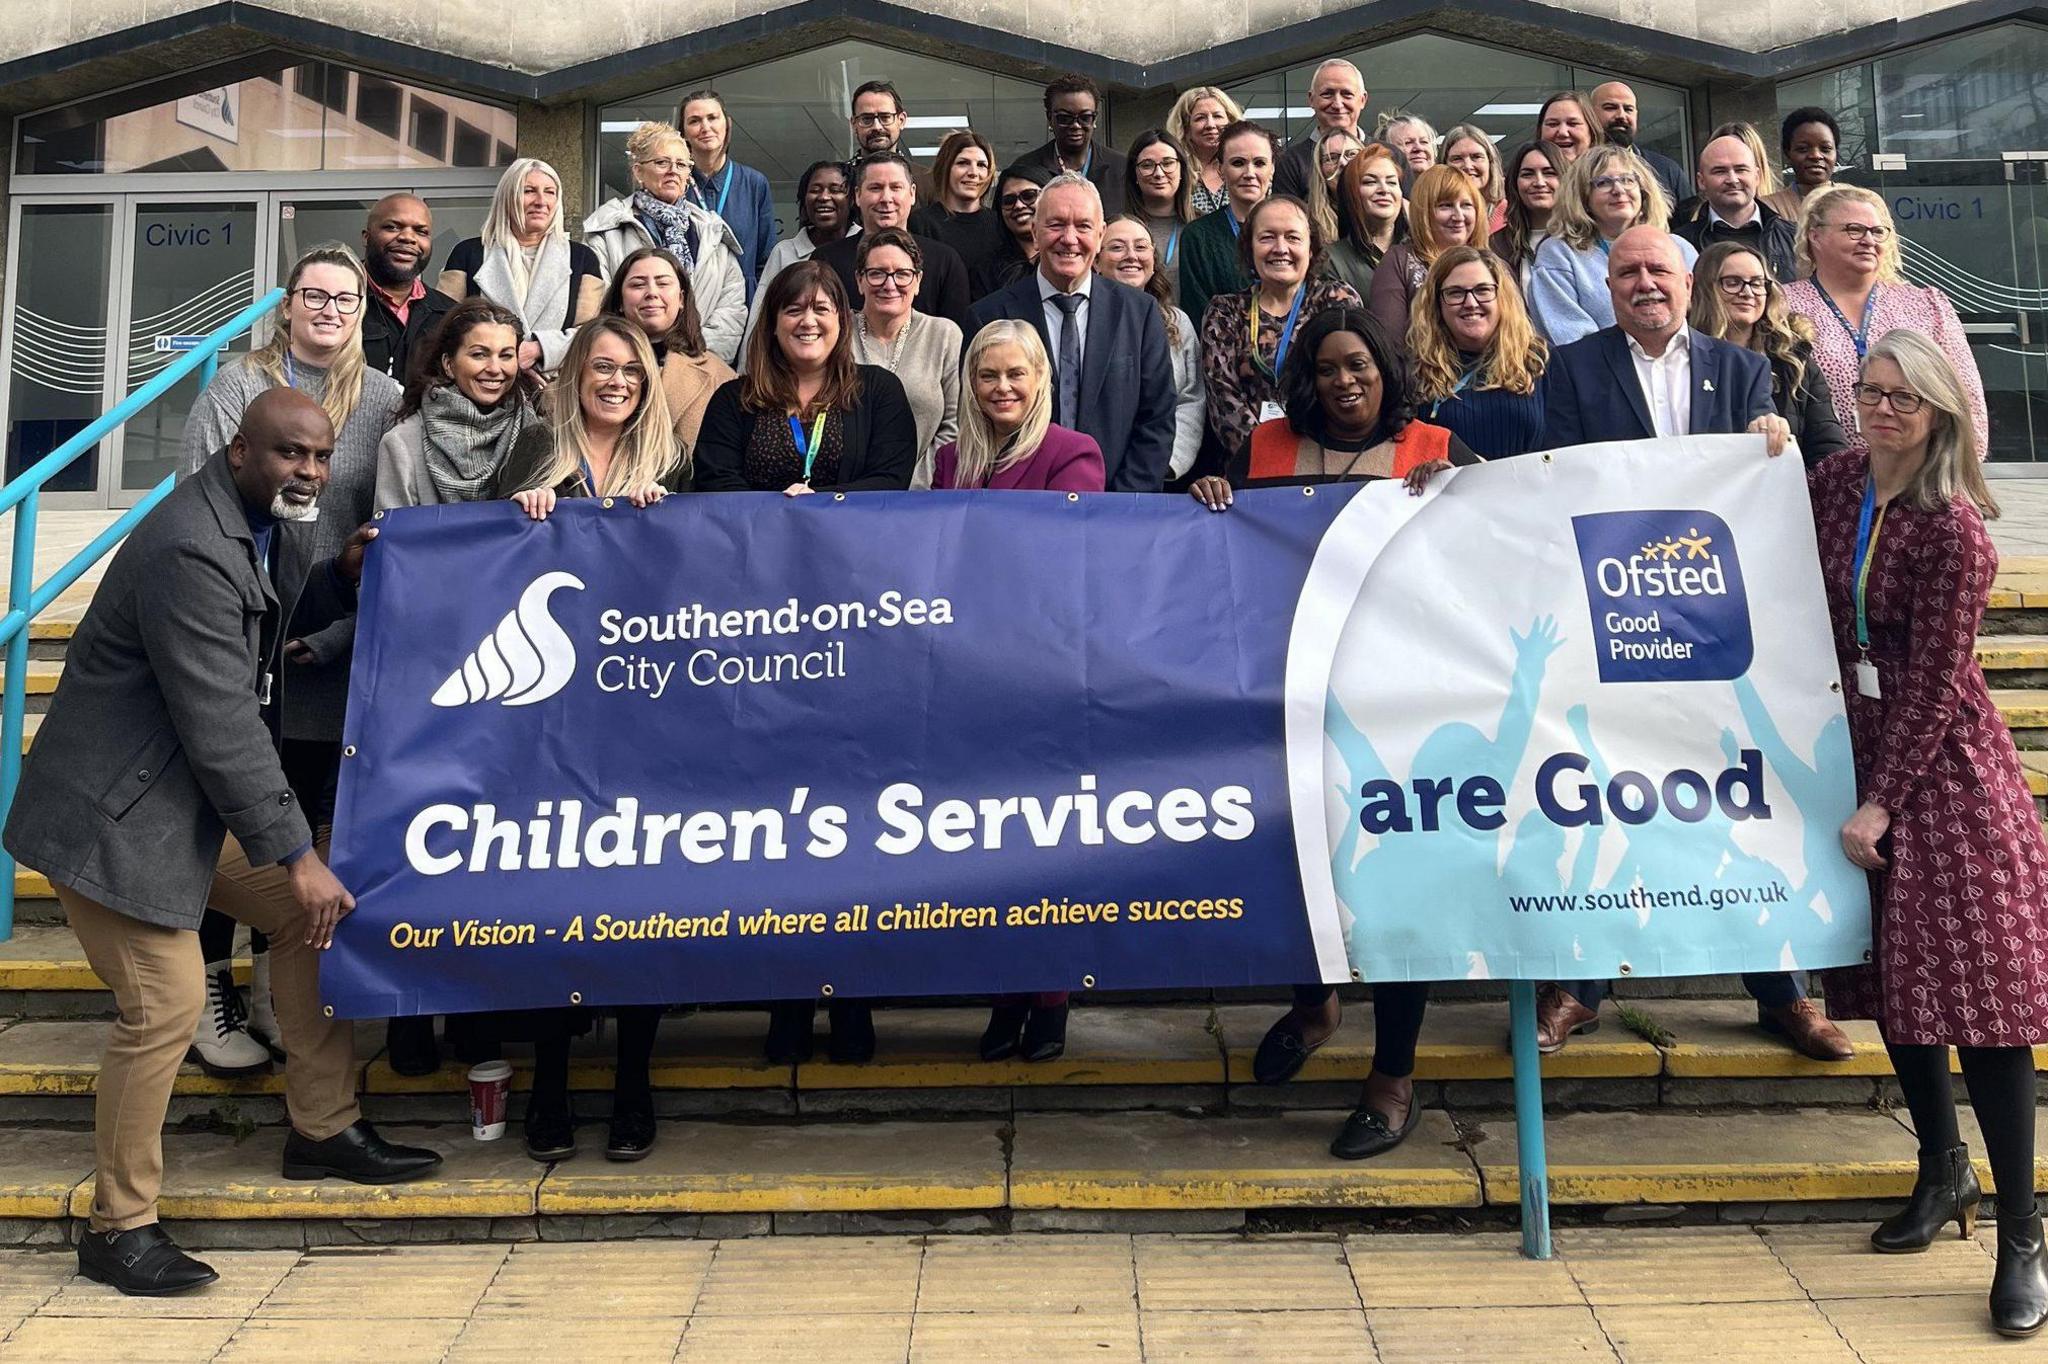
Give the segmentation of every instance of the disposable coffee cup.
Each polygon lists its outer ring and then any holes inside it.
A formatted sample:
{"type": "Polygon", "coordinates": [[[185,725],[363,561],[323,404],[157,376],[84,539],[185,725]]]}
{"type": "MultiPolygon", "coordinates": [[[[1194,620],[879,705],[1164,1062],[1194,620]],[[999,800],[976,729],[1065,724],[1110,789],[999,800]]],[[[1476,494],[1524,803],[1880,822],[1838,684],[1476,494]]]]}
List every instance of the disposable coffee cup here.
{"type": "Polygon", "coordinates": [[[506,1129],[512,1067],[508,1061],[498,1060],[479,1064],[470,1069],[468,1076],[474,1138],[478,1141],[493,1141],[502,1137],[506,1129]]]}

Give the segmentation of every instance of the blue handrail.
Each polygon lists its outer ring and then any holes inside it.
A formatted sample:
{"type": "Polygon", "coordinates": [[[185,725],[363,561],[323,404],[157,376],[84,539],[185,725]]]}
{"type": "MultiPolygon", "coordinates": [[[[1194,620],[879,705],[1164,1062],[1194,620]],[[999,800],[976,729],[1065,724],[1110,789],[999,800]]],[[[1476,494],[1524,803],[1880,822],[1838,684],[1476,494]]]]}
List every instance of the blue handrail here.
{"type": "MultiPolygon", "coordinates": [[[[5,646],[4,696],[0,696],[0,824],[5,824],[21,775],[30,622],[110,550],[170,492],[175,477],[167,477],[39,586],[34,582],[34,557],[40,494],[46,482],[197,369],[205,386],[215,375],[219,351],[275,311],[285,295],[281,287],[270,292],[218,328],[103,415],[0,489],[0,515],[12,509],[15,517],[7,612],[0,616],[0,644],[5,646]]],[[[12,936],[16,869],[13,857],[0,847],[0,943],[12,936]]]]}

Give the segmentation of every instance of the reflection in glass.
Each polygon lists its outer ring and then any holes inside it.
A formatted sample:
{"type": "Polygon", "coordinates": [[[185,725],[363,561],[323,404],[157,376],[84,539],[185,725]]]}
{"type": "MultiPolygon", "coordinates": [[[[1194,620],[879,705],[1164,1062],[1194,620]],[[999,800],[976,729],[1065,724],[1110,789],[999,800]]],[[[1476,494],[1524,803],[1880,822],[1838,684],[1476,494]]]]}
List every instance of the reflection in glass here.
{"type": "MultiPolygon", "coordinates": [[[[285,282],[294,263],[306,252],[328,242],[340,242],[362,255],[365,220],[377,197],[286,200],[280,196],[278,211],[277,285],[285,282]]],[[[472,191],[464,194],[422,193],[433,216],[432,250],[422,277],[431,288],[449,252],[459,240],[480,235],[490,197],[472,191]]]]}
{"type": "MultiPolygon", "coordinates": [[[[5,475],[10,479],[87,426],[104,409],[108,282],[113,234],[113,207],[106,205],[24,205],[20,220],[19,261],[35,261],[35,268],[18,271],[11,341],[5,475]]],[[[45,485],[51,492],[88,491],[98,486],[97,446],[45,485]]]]}

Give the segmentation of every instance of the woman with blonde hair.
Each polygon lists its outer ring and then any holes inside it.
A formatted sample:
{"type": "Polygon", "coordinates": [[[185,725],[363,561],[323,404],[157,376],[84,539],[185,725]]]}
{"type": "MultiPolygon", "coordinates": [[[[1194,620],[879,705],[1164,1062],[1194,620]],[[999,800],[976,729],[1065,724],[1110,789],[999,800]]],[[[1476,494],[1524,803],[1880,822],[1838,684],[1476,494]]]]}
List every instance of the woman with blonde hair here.
{"type": "MultiPolygon", "coordinates": [[[[370,284],[363,264],[350,248],[328,242],[295,261],[267,338],[249,354],[223,364],[195,402],[184,427],[180,468],[193,474],[231,442],[251,401],[270,388],[292,387],[317,400],[332,422],[337,435],[317,519],[281,528],[275,551],[275,589],[284,603],[293,602],[307,574],[337,554],[348,536],[373,515],[378,447],[402,400],[398,383],[364,363],[360,327],[370,284]]],[[[333,773],[338,765],[355,625],[353,613],[302,637],[287,637],[279,717],[286,774],[316,826],[330,820],[333,773]]],[[[209,909],[198,931],[207,978],[207,999],[191,1048],[203,1068],[216,1075],[237,1075],[267,1069],[273,1056],[268,1044],[281,1044],[269,993],[269,956],[260,934],[252,943],[254,967],[251,1006],[246,1016],[231,971],[234,919],[209,909]]]]}
{"type": "Polygon", "coordinates": [[[1187,217],[1190,222],[1224,207],[1229,199],[1222,166],[1221,137],[1224,129],[1245,119],[1241,107],[1222,89],[1212,86],[1196,86],[1180,94],[1166,120],[1166,131],[1178,142],[1190,161],[1185,170],[1188,197],[1187,217]]]}
{"type": "Polygon", "coordinates": [[[543,423],[524,433],[498,475],[496,496],[513,498],[534,520],[544,520],[560,497],[614,497],[642,507],[692,485],[692,460],[678,442],[652,347],[643,329],[621,316],[601,315],[577,331],[556,381],[542,398],[543,423]]]}
{"type": "MultiPolygon", "coordinates": [[[[591,246],[569,241],[561,203],[562,184],[560,174],[546,162],[528,157],[514,160],[501,175],[480,236],[456,243],[434,287],[456,300],[481,295],[519,315],[526,330],[519,355],[521,368],[530,372],[552,373],[560,364],[576,327],[596,315],[604,287],[604,268],[591,246]]],[[[687,181],[689,161],[678,136],[677,156],[682,159],[681,184],[687,181]]]]}
{"type": "Polygon", "coordinates": [[[1504,227],[1507,204],[1503,169],[1499,151],[1491,136],[1474,124],[1460,124],[1443,135],[1439,162],[1460,171],[1474,181],[1489,208],[1488,224],[1490,233],[1497,233],[1504,227]]]}
{"type": "Polygon", "coordinates": [[[1406,337],[1412,302],[1436,257],[1453,246],[1486,247],[1489,239],[1488,208],[1477,186],[1465,173],[1447,166],[1432,166],[1416,177],[1407,208],[1408,240],[1391,247],[1372,276],[1368,306],[1391,338],[1406,337]]]}
{"type": "MultiPolygon", "coordinates": [[[[1612,299],[1607,280],[1608,248],[1612,241],[1633,226],[1648,225],[1668,232],[1670,208],[1652,170],[1632,148],[1600,143],[1572,161],[1566,171],[1548,227],[1549,235],[1538,248],[1528,290],[1528,303],[1535,323],[1554,347],[1568,344],[1614,324],[1612,299]]],[[[1688,272],[1699,254],[1690,243],[1674,236],[1673,241],[1688,272]]]]}
{"type": "Polygon", "coordinates": [[[1522,454],[1539,447],[1544,425],[1544,397],[1541,382],[1549,351],[1531,323],[1510,269],[1488,250],[1460,245],[1444,251],[1429,269],[1407,335],[1417,411],[1423,418],[1446,428],[1483,459],[1493,459],[1522,454]]]}
{"type": "Polygon", "coordinates": [[[1437,163],[1437,134],[1427,120],[1416,114],[1397,109],[1383,112],[1377,121],[1375,139],[1386,143],[1402,153],[1412,173],[1418,176],[1437,163]]]}
{"type": "Polygon", "coordinates": [[[1907,283],[1900,268],[1899,236],[1883,197],[1860,186],[1829,184],[1809,193],[1800,219],[1797,258],[1803,278],[1784,287],[1788,310],[1813,324],[1813,357],[1832,391],[1836,414],[1845,430],[1853,430],[1857,412],[1851,396],[1865,354],[1876,341],[1894,330],[1909,329],[1927,335],[1944,351],[1965,389],[1979,458],[1988,456],[1990,433],[1982,378],[1953,304],[1938,288],[1907,283]]]}
{"type": "Polygon", "coordinates": [[[998,319],[984,326],[969,345],[963,369],[971,389],[971,401],[962,407],[959,438],[941,447],[934,464],[933,489],[993,488],[1050,491],[1103,492],[1106,478],[1100,447],[1091,436],[1052,423],[1051,363],[1036,328],[1025,322],[998,319]]]}
{"type": "Polygon", "coordinates": [[[1347,130],[1331,129],[1324,133],[1315,150],[1315,173],[1307,177],[1306,192],[1302,195],[1326,241],[1336,241],[1340,229],[1335,199],[1343,171],[1364,147],[1362,141],[1347,130]]]}
{"type": "Polygon", "coordinates": [[[1919,1175],[1907,1205],[1872,1232],[1873,1249],[1891,1254],[1925,1250],[1951,1220],[1969,1241],[1982,1195],[1958,1122],[1950,1072],[1954,1046],[1996,1185],[1997,1255],[1989,1301],[1992,1326],[2006,1336],[2031,1336],[2048,1323],[2048,1272],[2034,1174],[2037,1081],[2032,1047],[2048,1041],[2048,975],[2038,966],[2048,934],[2048,846],[2014,746],[1973,651],[1999,560],[1983,521],[1998,512],[1985,482],[1970,395],[1945,349],[1917,330],[1899,327],[1875,338],[1849,396],[1859,416],[1862,447],[1836,455],[1809,473],[1809,488],[1861,803],[1839,832],[1844,853],[1874,877],[1870,961],[1822,973],[1829,1016],[1876,1020],[1909,1110],[1919,1150],[1919,1175]]]}
{"type": "Polygon", "coordinates": [[[1764,355],[1770,363],[1774,409],[1786,421],[1808,467],[1849,446],[1849,440],[1837,418],[1827,380],[1812,357],[1813,324],[1806,318],[1789,313],[1783,290],[1756,248],[1740,242],[1719,242],[1704,251],[1696,265],[1689,324],[1702,335],[1722,339],[1764,355]]]}

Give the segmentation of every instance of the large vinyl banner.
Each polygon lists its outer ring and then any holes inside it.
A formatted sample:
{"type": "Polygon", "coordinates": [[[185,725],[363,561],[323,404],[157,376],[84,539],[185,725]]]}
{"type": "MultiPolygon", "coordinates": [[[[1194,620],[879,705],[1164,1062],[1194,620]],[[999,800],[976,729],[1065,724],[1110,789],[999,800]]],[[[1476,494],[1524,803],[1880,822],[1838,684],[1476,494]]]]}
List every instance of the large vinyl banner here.
{"type": "Polygon", "coordinates": [[[1854,804],[1850,758],[1799,463],[1765,460],[1754,437],[1595,447],[1460,470],[1415,499],[1393,484],[1250,492],[1216,515],[1183,497],[997,493],[680,497],[646,510],[575,501],[534,525],[508,504],[411,509],[384,516],[364,584],[335,841],[337,869],[358,900],[323,968],[326,1000],[345,1016],[602,1003],[1278,984],[1312,980],[1645,975],[1845,964],[1868,947],[1868,892],[1835,840],[1854,804]]]}

